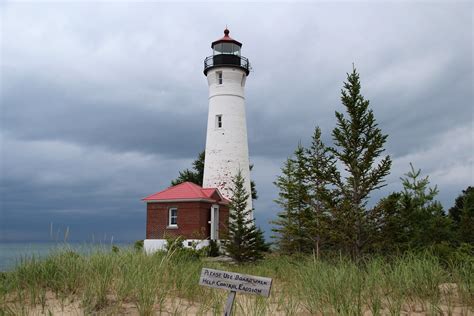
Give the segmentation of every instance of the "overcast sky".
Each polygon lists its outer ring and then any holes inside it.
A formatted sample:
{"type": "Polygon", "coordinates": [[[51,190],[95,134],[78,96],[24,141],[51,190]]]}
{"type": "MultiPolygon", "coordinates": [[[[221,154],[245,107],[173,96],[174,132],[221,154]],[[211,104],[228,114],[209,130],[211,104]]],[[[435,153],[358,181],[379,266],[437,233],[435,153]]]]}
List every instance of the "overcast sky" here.
{"type": "Polygon", "coordinates": [[[408,171],[410,161],[440,189],[439,199],[447,210],[464,188],[474,184],[473,165],[474,150],[473,69],[473,2],[396,2],[281,3],[188,4],[113,2],[70,2],[18,3],[0,1],[1,88],[0,137],[1,153],[0,240],[49,240],[51,222],[60,237],[69,226],[71,240],[111,239],[120,240],[144,239],[145,233],[145,206],[141,198],[167,187],[181,169],[188,167],[205,145],[208,87],[202,71],[204,58],[211,54],[210,43],[219,38],[227,24],[231,36],[243,43],[242,54],[250,59],[253,69],[245,85],[250,156],[260,199],[255,203],[257,223],[269,233],[269,220],[275,218],[278,208],[274,201],[278,193],[273,184],[283,162],[293,152],[299,141],[307,145],[316,124],[322,128],[324,140],[330,145],[335,111],[343,111],[339,92],[353,62],[360,73],[363,94],[369,100],[382,131],[389,135],[385,151],[393,158],[393,167],[385,188],[372,194],[372,202],[401,188],[400,177],[408,171]]]}

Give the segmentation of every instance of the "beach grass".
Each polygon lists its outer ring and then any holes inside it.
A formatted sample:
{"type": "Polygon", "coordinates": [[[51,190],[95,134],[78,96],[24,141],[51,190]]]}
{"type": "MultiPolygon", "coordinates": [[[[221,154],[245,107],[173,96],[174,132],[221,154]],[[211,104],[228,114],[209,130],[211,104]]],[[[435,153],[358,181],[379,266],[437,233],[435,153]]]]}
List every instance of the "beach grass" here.
{"type": "Polygon", "coordinates": [[[392,258],[371,257],[356,263],[343,257],[318,260],[311,256],[290,256],[270,255],[258,263],[238,265],[207,260],[188,251],[161,252],[150,255],[131,249],[121,249],[117,252],[94,250],[87,254],[78,254],[67,248],[55,252],[43,259],[26,258],[12,271],[0,275],[0,315],[59,314],[115,314],[128,313],[140,315],[164,314],[169,315],[202,314],[222,314],[227,291],[198,286],[201,268],[206,267],[274,278],[270,298],[238,294],[234,308],[235,315],[363,315],[396,315],[413,312],[431,315],[468,315],[473,313],[474,289],[474,258],[454,264],[441,264],[437,258],[429,253],[407,254],[392,258]]]}

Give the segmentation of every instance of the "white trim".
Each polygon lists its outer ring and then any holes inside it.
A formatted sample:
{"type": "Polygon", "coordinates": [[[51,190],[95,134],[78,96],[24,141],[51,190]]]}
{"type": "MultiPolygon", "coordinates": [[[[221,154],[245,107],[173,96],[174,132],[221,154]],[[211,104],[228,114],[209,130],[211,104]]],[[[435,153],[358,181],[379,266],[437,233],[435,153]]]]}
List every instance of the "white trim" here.
{"type": "Polygon", "coordinates": [[[211,214],[210,229],[210,239],[213,240],[218,240],[219,238],[219,217],[220,209],[218,204],[213,204],[210,209],[211,214]]]}
{"type": "Polygon", "coordinates": [[[237,94],[225,93],[227,94],[221,94],[209,96],[210,97],[207,99],[211,99],[218,96],[233,96],[238,97],[244,100],[245,100],[245,97],[242,96],[237,94]]]}
{"type": "MultiPolygon", "coordinates": [[[[144,242],[144,249],[146,253],[147,254],[151,254],[157,251],[164,250],[166,249],[167,241],[164,239],[145,239],[144,242]]],[[[186,248],[191,248],[188,244],[189,242],[194,243],[196,243],[196,249],[200,249],[204,247],[209,245],[209,240],[189,239],[187,239],[183,241],[183,246],[186,248]]]]}
{"type": "Polygon", "coordinates": [[[177,229],[178,227],[178,208],[176,207],[169,207],[168,210],[168,224],[167,228],[177,229]],[[176,221],[177,222],[173,224],[172,222],[172,218],[175,218],[176,221]],[[173,217],[172,212],[173,210],[177,212],[176,213],[173,217]]]}
{"type": "Polygon", "coordinates": [[[215,189],[221,199],[221,200],[226,201],[227,199],[223,196],[222,195],[218,189],[217,188],[215,189]]]}

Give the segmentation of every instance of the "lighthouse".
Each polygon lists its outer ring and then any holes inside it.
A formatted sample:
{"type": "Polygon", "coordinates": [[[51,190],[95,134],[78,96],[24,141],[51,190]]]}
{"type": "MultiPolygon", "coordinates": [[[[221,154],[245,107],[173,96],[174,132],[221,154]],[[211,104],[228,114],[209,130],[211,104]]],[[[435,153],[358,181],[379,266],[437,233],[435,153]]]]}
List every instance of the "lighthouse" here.
{"type": "Polygon", "coordinates": [[[217,188],[225,198],[232,199],[232,179],[240,170],[245,182],[245,188],[249,195],[247,206],[252,210],[252,206],[247,131],[245,101],[245,84],[250,71],[250,64],[247,58],[241,55],[242,44],[229,36],[229,31],[226,27],[223,37],[211,43],[213,55],[204,59],[204,74],[207,78],[209,93],[209,103],[207,127],[203,187],[217,188]]]}
{"type": "MultiPolygon", "coordinates": [[[[203,187],[191,182],[184,182],[155,193],[142,199],[146,204],[147,217],[146,224],[146,238],[144,242],[144,248],[147,253],[165,249],[167,244],[167,237],[174,236],[183,238],[183,247],[194,247],[201,248],[209,245],[209,240],[218,240],[228,232],[229,215],[230,209],[229,203],[232,199],[232,192],[233,178],[240,170],[245,182],[245,188],[249,195],[247,203],[248,209],[252,211],[252,205],[245,104],[245,83],[250,71],[249,60],[241,55],[241,43],[229,37],[229,30],[225,28],[224,37],[212,43],[213,54],[204,60],[204,74],[207,78],[209,90],[209,102],[203,183],[203,187]]],[[[254,216],[250,211],[251,220],[254,216]]]]}

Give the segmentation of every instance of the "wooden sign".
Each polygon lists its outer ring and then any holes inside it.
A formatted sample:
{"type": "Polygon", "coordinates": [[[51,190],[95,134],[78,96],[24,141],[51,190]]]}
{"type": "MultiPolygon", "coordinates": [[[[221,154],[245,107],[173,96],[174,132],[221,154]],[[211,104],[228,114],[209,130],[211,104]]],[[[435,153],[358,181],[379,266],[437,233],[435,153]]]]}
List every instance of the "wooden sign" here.
{"type": "Polygon", "coordinates": [[[259,295],[267,297],[269,296],[272,282],[271,278],[247,275],[243,274],[217,270],[206,268],[202,268],[199,284],[205,286],[222,289],[250,294],[259,295]]]}
{"type": "Polygon", "coordinates": [[[218,270],[206,268],[202,268],[199,285],[226,290],[230,290],[225,309],[224,315],[230,315],[231,313],[232,307],[236,292],[240,292],[250,294],[259,295],[267,297],[269,296],[272,282],[271,278],[247,275],[243,274],[218,270]]]}

